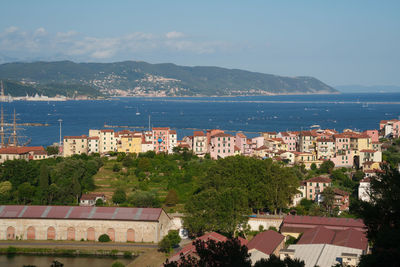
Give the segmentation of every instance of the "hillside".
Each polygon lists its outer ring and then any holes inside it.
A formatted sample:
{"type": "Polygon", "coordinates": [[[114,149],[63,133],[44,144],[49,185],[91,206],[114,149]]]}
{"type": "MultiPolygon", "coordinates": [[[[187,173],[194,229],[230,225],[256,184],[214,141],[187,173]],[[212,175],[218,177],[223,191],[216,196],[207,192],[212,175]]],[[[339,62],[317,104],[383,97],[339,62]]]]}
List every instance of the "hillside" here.
{"type": "Polygon", "coordinates": [[[72,97],[80,95],[84,95],[92,97],[97,97],[103,95],[99,90],[87,85],[77,84],[46,83],[27,82],[16,82],[16,81],[0,79],[3,81],[4,93],[6,95],[10,95],[14,97],[33,96],[36,94],[50,96],[48,97],[61,96],[72,97]]]}
{"type": "Polygon", "coordinates": [[[105,95],[162,95],[171,96],[216,95],[220,96],[233,95],[292,94],[337,93],[337,90],[312,77],[286,77],[240,70],[215,67],[189,67],[172,64],[150,64],[145,62],[129,61],[113,63],[76,63],[69,61],[61,61],[57,62],[9,63],[0,65],[0,79],[6,79],[21,82],[42,90],[46,93],[51,88],[65,92],[74,90],[79,93],[84,89],[91,94],[95,93],[88,88],[93,88],[105,95]],[[85,86],[84,88],[72,89],[78,85],[85,86]]]}

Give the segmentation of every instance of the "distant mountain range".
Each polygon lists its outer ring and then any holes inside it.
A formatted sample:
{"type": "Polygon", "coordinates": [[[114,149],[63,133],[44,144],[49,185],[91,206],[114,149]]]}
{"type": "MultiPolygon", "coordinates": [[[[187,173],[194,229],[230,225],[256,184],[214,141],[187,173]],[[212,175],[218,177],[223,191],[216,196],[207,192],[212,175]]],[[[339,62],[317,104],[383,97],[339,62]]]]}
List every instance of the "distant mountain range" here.
{"type": "Polygon", "coordinates": [[[400,91],[400,86],[377,85],[372,86],[354,85],[343,85],[341,86],[335,86],[335,88],[341,92],[346,93],[395,93],[395,92],[399,93],[400,91]]]}
{"type": "Polygon", "coordinates": [[[56,62],[9,63],[0,64],[0,79],[5,80],[6,93],[15,96],[37,93],[50,96],[57,95],[85,95],[94,97],[115,95],[124,96],[228,96],[251,95],[286,94],[311,94],[338,93],[337,90],[313,77],[286,77],[234,69],[230,69],[215,67],[193,67],[179,66],[171,63],[161,64],[151,64],[144,62],[130,61],[111,63],[76,63],[69,61],[58,61],[56,62]]]}

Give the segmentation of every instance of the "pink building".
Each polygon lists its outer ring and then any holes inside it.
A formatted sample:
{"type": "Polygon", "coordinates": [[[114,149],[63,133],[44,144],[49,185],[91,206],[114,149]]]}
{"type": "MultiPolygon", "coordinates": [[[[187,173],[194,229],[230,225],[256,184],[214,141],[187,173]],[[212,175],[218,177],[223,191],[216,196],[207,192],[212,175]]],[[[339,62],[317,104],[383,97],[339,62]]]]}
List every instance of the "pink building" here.
{"type": "Polygon", "coordinates": [[[211,136],[210,139],[210,155],[212,159],[224,158],[229,156],[233,156],[235,152],[235,137],[232,135],[224,133],[218,133],[216,134],[211,136]]]}
{"type": "Polygon", "coordinates": [[[378,130],[367,130],[362,133],[365,134],[370,137],[372,142],[379,142],[379,134],[378,130]]]}
{"type": "Polygon", "coordinates": [[[282,139],[287,145],[287,150],[292,152],[295,151],[296,151],[298,140],[298,135],[294,134],[290,132],[282,132],[278,134],[277,137],[282,138],[282,139]]]}
{"type": "Polygon", "coordinates": [[[206,133],[207,150],[207,153],[210,153],[211,149],[210,147],[211,141],[211,136],[212,136],[219,133],[224,133],[224,131],[219,129],[209,129],[211,130],[207,130],[206,133]]]}
{"type": "Polygon", "coordinates": [[[160,153],[165,152],[163,153],[168,153],[169,147],[169,135],[170,128],[168,127],[154,127],[153,130],[153,148],[156,153],[160,153]]]}
{"type": "Polygon", "coordinates": [[[247,145],[247,136],[240,132],[236,134],[235,141],[235,145],[240,149],[240,153],[243,154],[245,154],[246,149],[247,145]]]}
{"type": "Polygon", "coordinates": [[[337,152],[334,157],[330,158],[330,159],[335,165],[335,167],[352,167],[354,163],[354,151],[352,150],[342,150],[344,151],[337,152]]]}
{"type": "Polygon", "coordinates": [[[335,134],[333,137],[335,141],[335,149],[337,152],[340,151],[345,151],[350,149],[350,138],[348,135],[344,134],[335,134]]]}

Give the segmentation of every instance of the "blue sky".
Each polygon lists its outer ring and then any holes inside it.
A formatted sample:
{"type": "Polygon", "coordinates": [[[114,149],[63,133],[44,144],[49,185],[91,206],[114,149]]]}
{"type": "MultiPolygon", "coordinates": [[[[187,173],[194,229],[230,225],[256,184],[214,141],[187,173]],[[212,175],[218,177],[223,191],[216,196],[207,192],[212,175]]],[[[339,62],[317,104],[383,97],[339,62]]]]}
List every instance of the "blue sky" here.
{"type": "Polygon", "coordinates": [[[3,0],[1,7],[0,34],[0,61],[27,60],[72,60],[78,62],[110,62],[126,60],[138,60],[154,63],[170,62],[181,65],[201,65],[243,69],[286,76],[313,76],[331,85],[357,84],[366,85],[400,85],[400,1],[339,0],[335,1],[289,1],[283,0],[265,1],[177,1],[169,0],[151,1],[103,1],[97,0],[73,1],[33,1],[3,0]]]}

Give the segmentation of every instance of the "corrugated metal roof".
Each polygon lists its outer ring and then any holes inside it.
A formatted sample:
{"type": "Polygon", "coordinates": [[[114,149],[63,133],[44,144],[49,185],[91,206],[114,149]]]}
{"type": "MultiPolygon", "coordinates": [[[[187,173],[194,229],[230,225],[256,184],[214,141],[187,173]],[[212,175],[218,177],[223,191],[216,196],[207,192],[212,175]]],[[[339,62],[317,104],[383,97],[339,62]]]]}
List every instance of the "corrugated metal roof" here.
{"type": "Polygon", "coordinates": [[[156,221],[158,220],[162,210],[161,208],[144,208],[114,207],[95,207],[73,206],[22,206],[18,205],[12,206],[5,206],[0,206],[0,218],[14,218],[37,219],[77,219],[100,220],[117,220],[140,221],[156,221]]]}
{"type": "Polygon", "coordinates": [[[299,245],[291,245],[287,248],[295,250],[294,257],[295,258],[305,261],[305,267],[324,266],[332,266],[337,263],[335,258],[341,257],[342,253],[346,253],[357,254],[359,257],[362,253],[362,250],[357,249],[338,246],[327,244],[315,244],[299,245]]]}

